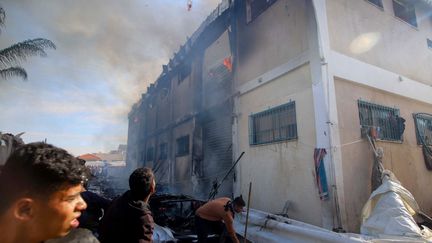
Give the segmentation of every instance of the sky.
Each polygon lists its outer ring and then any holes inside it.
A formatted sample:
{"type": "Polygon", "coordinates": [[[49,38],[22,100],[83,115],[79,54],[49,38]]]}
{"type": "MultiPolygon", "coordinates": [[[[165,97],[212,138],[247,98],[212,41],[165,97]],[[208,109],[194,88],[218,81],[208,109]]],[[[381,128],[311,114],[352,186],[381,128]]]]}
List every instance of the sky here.
{"type": "Polygon", "coordinates": [[[6,12],[5,26],[1,27],[0,42],[1,49],[21,41],[37,38],[45,38],[54,42],[57,50],[47,50],[48,57],[31,57],[19,64],[28,72],[28,78],[25,82],[20,78],[0,79],[0,132],[15,134],[25,132],[22,137],[26,143],[45,140],[50,143],[67,150],[76,156],[87,153],[106,152],[117,149],[119,144],[127,144],[128,114],[133,104],[138,101],[150,83],[154,82],[161,72],[162,68],[186,40],[198,28],[201,23],[217,6],[220,0],[192,0],[192,9],[187,10],[188,0],[40,0],[2,0],[0,4],[6,12]]]}

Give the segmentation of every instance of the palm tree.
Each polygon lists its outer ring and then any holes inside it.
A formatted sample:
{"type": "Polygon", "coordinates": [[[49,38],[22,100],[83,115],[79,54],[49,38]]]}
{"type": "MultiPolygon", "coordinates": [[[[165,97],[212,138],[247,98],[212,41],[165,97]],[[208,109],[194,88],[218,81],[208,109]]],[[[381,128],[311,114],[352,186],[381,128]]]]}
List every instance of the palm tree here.
{"type": "MultiPolygon", "coordinates": [[[[19,67],[20,61],[24,61],[30,56],[40,56],[44,57],[47,56],[45,49],[48,48],[54,49],[56,48],[55,44],[51,41],[43,38],[32,39],[23,41],[15,44],[7,48],[0,50],[0,79],[6,79],[14,76],[18,76],[26,80],[27,78],[27,74],[24,68],[19,67]]],[[[0,26],[4,26],[6,15],[4,10],[0,5],[0,26]]]]}

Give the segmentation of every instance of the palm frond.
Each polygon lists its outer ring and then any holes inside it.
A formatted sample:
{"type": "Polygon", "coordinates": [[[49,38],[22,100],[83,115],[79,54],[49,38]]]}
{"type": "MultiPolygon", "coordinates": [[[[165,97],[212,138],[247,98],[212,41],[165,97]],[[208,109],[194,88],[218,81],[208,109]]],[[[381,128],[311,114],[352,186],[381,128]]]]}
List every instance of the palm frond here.
{"type": "Polygon", "coordinates": [[[11,67],[9,68],[0,70],[0,78],[2,79],[6,79],[17,76],[20,77],[25,80],[27,79],[27,74],[25,70],[23,68],[19,67],[11,67]]]}
{"type": "Polygon", "coordinates": [[[0,26],[3,26],[4,24],[5,19],[6,15],[4,10],[0,5],[0,26]]]}
{"type": "Polygon", "coordinates": [[[46,39],[40,38],[36,38],[38,39],[27,40],[13,45],[0,51],[0,65],[5,67],[14,64],[18,63],[23,60],[26,60],[28,56],[43,56],[41,57],[47,56],[45,49],[48,48],[52,49],[56,49],[55,44],[51,41],[46,39]]]}

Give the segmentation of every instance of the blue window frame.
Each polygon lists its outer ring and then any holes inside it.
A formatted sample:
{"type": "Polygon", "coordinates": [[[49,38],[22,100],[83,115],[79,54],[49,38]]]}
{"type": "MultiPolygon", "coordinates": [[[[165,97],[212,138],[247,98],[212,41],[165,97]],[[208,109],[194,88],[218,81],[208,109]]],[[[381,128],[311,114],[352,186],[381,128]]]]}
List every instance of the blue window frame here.
{"type": "Polygon", "coordinates": [[[370,128],[374,128],[377,134],[377,138],[381,140],[394,141],[402,141],[402,135],[405,128],[404,124],[405,120],[399,116],[399,109],[371,103],[362,100],[358,100],[358,104],[360,124],[362,127],[363,134],[367,133],[370,128]]]}
{"type": "Polygon", "coordinates": [[[250,140],[250,145],[255,145],[271,143],[290,140],[297,139],[297,129],[296,116],[295,101],[293,101],[288,103],[250,116],[249,122],[250,140]]]}

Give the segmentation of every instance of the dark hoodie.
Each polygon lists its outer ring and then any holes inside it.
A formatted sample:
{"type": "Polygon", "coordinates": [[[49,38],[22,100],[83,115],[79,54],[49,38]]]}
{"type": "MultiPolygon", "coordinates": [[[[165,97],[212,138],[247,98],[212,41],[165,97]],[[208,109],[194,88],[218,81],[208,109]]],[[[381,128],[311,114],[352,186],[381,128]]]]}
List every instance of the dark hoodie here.
{"type": "Polygon", "coordinates": [[[107,213],[102,220],[99,231],[99,240],[103,243],[118,243],[122,242],[127,243],[143,243],[152,242],[152,238],[154,227],[154,221],[148,204],[143,201],[133,199],[129,190],[113,202],[107,213]]]}

